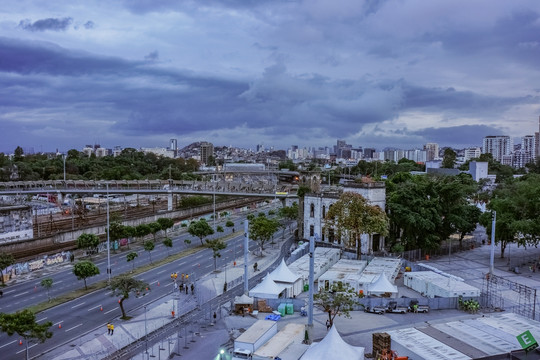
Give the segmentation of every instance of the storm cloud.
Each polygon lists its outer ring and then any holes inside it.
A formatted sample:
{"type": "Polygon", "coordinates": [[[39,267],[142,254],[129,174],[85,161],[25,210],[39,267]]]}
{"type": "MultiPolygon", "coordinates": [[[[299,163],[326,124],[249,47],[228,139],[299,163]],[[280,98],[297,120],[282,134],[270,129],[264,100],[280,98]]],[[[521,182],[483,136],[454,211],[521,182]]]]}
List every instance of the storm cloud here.
{"type": "Polygon", "coordinates": [[[95,141],[103,146],[145,147],[166,146],[170,138],[177,138],[180,145],[203,140],[219,145],[253,147],[259,143],[284,149],[293,144],[301,146],[331,146],[338,137],[355,146],[417,148],[428,142],[437,142],[442,146],[480,146],[484,135],[507,134],[517,138],[538,131],[540,69],[537,60],[540,56],[540,2],[523,0],[519,6],[505,1],[454,2],[337,0],[334,4],[326,1],[145,1],[103,2],[99,7],[84,3],[66,9],[62,1],[51,0],[46,8],[30,0],[7,0],[9,5],[0,10],[0,120],[3,126],[0,151],[11,152],[17,146],[48,150],[78,148],[95,141]]]}

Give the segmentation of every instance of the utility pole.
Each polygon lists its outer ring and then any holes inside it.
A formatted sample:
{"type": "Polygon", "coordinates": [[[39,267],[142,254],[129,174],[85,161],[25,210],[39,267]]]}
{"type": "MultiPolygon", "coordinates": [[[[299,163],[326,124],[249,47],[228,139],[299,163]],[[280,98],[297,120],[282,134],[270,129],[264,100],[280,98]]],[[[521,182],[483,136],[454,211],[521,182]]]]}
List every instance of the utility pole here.
{"type": "Polygon", "coordinates": [[[494,275],[493,274],[494,272],[494,262],[495,242],[495,237],[496,217],[496,211],[492,211],[492,229],[491,234],[490,263],[490,274],[494,275]]]}
{"type": "Polygon", "coordinates": [[[110,283],[111,279],[111,275],[110,254],[110,229],[109,202],[109,197],[108,182],[106,183],[107,195],[107,268],[108,282],[110,283]]]}
{"type": "Polygon", "coordinates": [[[309,263],[309,298],[308,321],[308,326],[313,328],[313,320],[314,298],[314,288],[313,290],[314,282],[314,258],[315,240],[313,236],[310,237],[309,252],[309,258],[310,256],[309,263]]]}
{"type": "Polygon", "coordinates": [[[246,219],[244,222],[244,293],[247,295],[249,291],[248,280],[249,282],[248,269],[248,245],[249,235],[248,231],[249,227],[249,220],[246,219]]]}

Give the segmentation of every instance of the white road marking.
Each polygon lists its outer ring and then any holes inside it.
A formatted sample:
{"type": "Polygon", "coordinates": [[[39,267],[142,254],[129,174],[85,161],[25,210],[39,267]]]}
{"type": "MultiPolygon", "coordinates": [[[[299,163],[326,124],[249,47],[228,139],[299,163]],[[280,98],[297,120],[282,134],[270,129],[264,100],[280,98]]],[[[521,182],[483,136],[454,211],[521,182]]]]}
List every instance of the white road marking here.
{"type": "MultiPolygon", "coordinates": [[[[26,351],[26,348],[24,348],[24,349],[17,352],[16,354],[19,354],[26,351]]],[[[29,349],[39,344],[37,343],[33,343],[35,344],[31,345],[28,347],[29,349]]]]}
{"type": "Polygon", "coordinates": [[[79,324],[69,329],[65,330],[67,332],[76,328],[83,325],[82,323],[79,324]]]}
{"type": "Polygon", "coordinates": [[[80,306],[84,305],[86,302],[83,302],[81,303],[71,307],[73,309],[80,306]]]}
{"type": "Polygon", "coordinates": [[[0,346],[0,348],[7,346],[16,342],[17,342],[17,340],[13,340],[12,342],[7,343],[4,345],[0,346]]]}
{"type": "Polygon", "coordinates": [[[21,293],[14,295],[13,296],[13,297],[17,297],[28,293],[28,290],[27,292],[21,293]]]}
{"type": "Polygon", "coordinates": [[[93,307],[87,310],[88,312],[101,307],[101,305],[100,305],[93,307]]]}
{"type": "Polygon", "coordinates": [[[39,322],[44,320],[48,318],[46,317],[36,320],[36,322],[39,322]]]}
{"type": "Polygon", "coordinates": [[[117,308],[113,308],[113,309],[106,312],[104,313],[107,314],[114,311],[119,310],[117,308]]]}

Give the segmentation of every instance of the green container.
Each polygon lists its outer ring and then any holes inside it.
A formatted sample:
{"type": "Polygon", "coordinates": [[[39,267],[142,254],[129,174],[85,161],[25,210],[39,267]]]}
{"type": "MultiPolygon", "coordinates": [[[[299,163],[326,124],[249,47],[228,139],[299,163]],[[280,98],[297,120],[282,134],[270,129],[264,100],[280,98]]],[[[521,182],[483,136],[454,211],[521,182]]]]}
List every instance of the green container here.
{"type": "Polygon", "coordinates": [[[295,314],[294,313],[294,308],[292,303],[288,303],[287,305],[286,303],[286,314],[289,315],[295,314]]]}
{"type": "Polygon", "coordinates": [[[305,284],[303,288],[303,291],[308,291],[309,289],[309,284],[305,284]]]}
{"type": "Polygon", "coordinates": [[[286,314],[286,304],[283,303],[278,306],[278,312],[280,312],[281,316],[285,316],[286,314]]]}

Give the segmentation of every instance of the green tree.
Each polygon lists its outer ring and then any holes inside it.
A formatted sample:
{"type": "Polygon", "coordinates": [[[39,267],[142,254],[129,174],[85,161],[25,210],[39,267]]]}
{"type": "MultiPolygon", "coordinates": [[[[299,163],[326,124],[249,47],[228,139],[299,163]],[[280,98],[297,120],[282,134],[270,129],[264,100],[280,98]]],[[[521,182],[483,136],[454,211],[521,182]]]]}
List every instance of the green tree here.
{"type": "Polygon", "coordinates": [[[462,242],[466,234],[467,234],[475,230],[477,225],[479,222],[482,212],[477,206],[473,205],[469,205],[465,207],[464,206],[462,215],[455,220],[455,227],[456,231],[459,235],[459,244],[461,250],[462,248],[462,242]]]}
{"type": "Polygon", "coordinates": [[[201,245],[205,246],[204,245],[203,239],[208,236],[214,234],[214,230],[212,228],[207,222],[205,219],[200,219],[199,221],[195,221],[190,224],[188,228],[188,233],[191,235],[199,238],[201,242],[201,245]]]}
{"type": "Polygon", "coordinates": [[[9,254],[4,252],[0,252],[0,276],[2,280],[2,284],[5,285],[4,274],[4,270],[15,263],[15,259],[12,254],[9,254]]]}
{"type": "Polygon", "coordinates": [[[100,241],[98,236],[94,234],[87,233],[83,233],[78,237],[76,242],[77,244],[77,248],[80,249],[84,249],[91,253],[97,252],[97,249],[100,241]]]}
{"type": "Polygon", "coordinates": [[[279,223],[277,220],[264,217],[255,217],[250,223],[249,229],[250,239],[256,241],[260,248],[261,256],[263,255],[264,246],[266,242],[268,242],[279,228],[279,223]]]}
{"type": "Polygon", "coordinates": [[[205,246],[213,251],[214,267],[214,271],[216,271],[217,267],[217,258],[222,256],[221,255],[220,251],[226,248],[228,246],[220,239],[207,239],[206,242],[205,246]]]}
{"type": "Polygon", "coordinates": [[[150,231],[153,236],[154,244],[156,241],[156,235],[160,230],[161,232],[161,225],[157,222],[153,222],[147,225],[150,227],[150,231]]]}
{"type": "Polygon", "coordinates": [[[14,151],[14,160],[15,162],[19,162],[24,160],[24,150],[19,146],[18,145],[14,151]]]}
{"type": "MultiPolygon", "coordinates": [[[[487,209],[496,211],[495,243],[501,243],[501,258],[504,258],[504,253],[506,248],[509,243],[515,242],[520,246],[538,246],[540,239],[540,201],[540,175],[536,174],[530,174],[526,176],[500,184],[494,191],[491,201],[487,204],[487,209]]],[[[491,236],[491,216],[490,212],[484,212],[480,218],[480,223],[485,227],[489,236],[491,236]]]]}
{"type": "Polygon", "coordinates": [[[174,226],[174,222],[172,219],[168,218],[161,218],[157,219],[157,221],[160,226],[161,227],[159,228],[165,232],[165,236],[167,236],[167,231],[168,229],[173,227],[174,226]]]}
{"type": "Polygon", "coordinates": [[[383,236],[388,235],[388,219],[384,211],[377,206],[369,204],[367,200],[362,195],[351,192],[344,192],[338,201],[331,206],[327,213],[326,218],[327,225],[337,230],[339,239],[345,235],[345,246],[356,250],[358,259],[362,253],[361,244],[361,235],[364,234],[372,235],[377,233],[383,236]]]}
{"type": "Polygon", "coordinates": [[[323,311],[328,314],[328,319],[331,325],[333,325],[334,317],[343,315],[347,318],[351,318],[350,311],[354,311],[354,306],[358,304],[357,295],[352,288],[345,284],[339,283],[333,283],[328,291],[321,291],[314,295],[314,305],[321,309],[323,311]]]}
{"type": "Polygon", "coordinates": [[[120,308],[122,313],[122,319],[128,319],[124,307],[124,301],[129,298],[130,293],[134,293],[137,294],[141,292],[145,292],[149,287],[148,283],[140,280],[135,279],[127,275],[121,275],[111,279],[109,287],[112,292],[110,296],[121,296],[119,303],[120,308]]]}
{"type": "Polygon", "coordinates": [[[49,303],[51,301],[50,294],[50,289],[52,288],[53,284],[53,279],[51,278],[45,278],[41,280],[41,286],[46,289],[49,303]]]}
{"type": "Polygon", "coordinates": [[[229,220],[228,220],[225,225],[226,227],[230,227],[231,228],[235,226],[233,225],[235,225],[233,221],[229,220]]]}
{"type": "Polygon", "coordinates": [[[16,334],[25,339],[26,351],[26,359],[29,360],[29,344],[32,342],[38,342],[42,343],[54,335],[48,330],[52,325],[51,320],[42,324],[37,323],[35,314],[31,310],[25,309],[12,314],[0,313],[0,327],[1,331],[6,333],[10,336],[16,334]]]}
{"type": "Polygon", "coordinates": [[[132,272],[134,271],[135,261],[135,260],[138,256],[138,253],[136,252],[131,252],[126,255],[127,262],[132,262],[132,272]]]}
{"type": "Polygon", "coordinates": [[[135,233],[138,238],[143,239],[143,238],[151,233],[151,230],[148,224],[138,224],[135,229],[135,233]]]}
{"type": "Polygon", "coordinates": [[[144,250],[148,252],[150,261],[151,264],[152,262],[151,255],[151,251],[154,250],[155,246],[154,242],[150,241],[145,241],[143,244],[144,250]]]}
{"type": "Polygon", "coordinates": [[[457,155],[455,151],[450,148],[446,148],[444,151],[443,159],[441,165],[442,168],[447,168],[452,169],[455,167],[457,155]]]}
{"type": "Polygon", "coordinates": [[[165,238],[162,243],[167,249],[168,256],[170,256],[170,250],[173,246],[173,242],[171,238],[165,238]]]}
{"type": "Polygon", "coordinates": [[[221,226],[217,226],[216,228],[216,232],[223,233],[224,231],[223,227],[221,226]]]}
{"type": "Polygon", "coordinates": [[[77,278],[79,280],[83,279],[84,281],[85,288],[87,291],[87,284],[86,279],[93,276],[100,274],[99,268],[92,262],[90,261],[81,261],[77,263],[76,263],[73,268],[73,272],[74,274],[77,278]]]}

